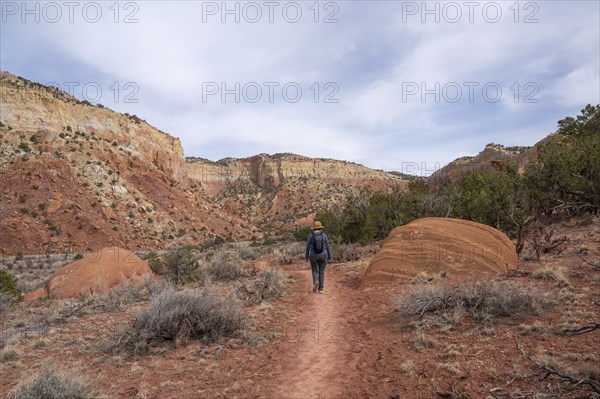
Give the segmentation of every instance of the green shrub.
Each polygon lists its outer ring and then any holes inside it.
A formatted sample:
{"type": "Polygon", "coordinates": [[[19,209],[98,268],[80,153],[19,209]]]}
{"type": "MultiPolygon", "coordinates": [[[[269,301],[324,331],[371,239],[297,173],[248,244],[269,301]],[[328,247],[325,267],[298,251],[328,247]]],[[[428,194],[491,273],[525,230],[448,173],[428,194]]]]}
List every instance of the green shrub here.
{"type": "Polygon", "coordinates": [[[55,370],[46,365],[37,374],[30,377],[18,384],[16,388],[9,394],[8,399],[88,399],[97,398],[98,394],[94,392],[87,384],[77,377],[74,377],[70,371],[55,370]]]}
{"type": "Polygon", "coordinates": [[[311,231],[311,227],[298,227],[294,230],[293,235],[295,240],[301,242],[306,242],[308,236],[311,231]]]}
{"type": "Polygon", "coordinates": [[[132,324],[117,334],[107,346],[114,351],[135,354],[145,354],[152,347],[167,341],[173,342],[177,345],[184,344],[191,339],[200,339],[206,342],[213,342],[224,336],[230,336],[244,328],[246,320],[238,304],[234,300],[221,298],[215,290],[187,291],[176,291],[168,289],[153,299],[149,308],[140,311],[132,324]]]}
{"type": "Polygon", "coordinates": [[[31,148],[29,146],[26,142],[21,142],[18,147],[22,150],[27,153],[31,152],[31,148]]]}
{"type": "Polygon", "coordinates": [[[77,253],[74,257],[74,261],[79,260],[84,258],[84,257],[81,253],[77,253]]]}
{"type": "MultiPolygon", "coordinates": [[[[171,250],[162,258],[164,274],[177,285],[195,281],[200,277],[197,272],[198,270],[198,258],[191,246],[182,248],[171,250]]],[[[156,268],[159,263],[155,263],[156,268]]]]}
{"type": "Polygon", "coordinates": [[[18,287],[18,282],[16,278],[11,275],[7,270],[0,269],[0,293],[11,297],[13,301],[18,301],[22,298],[22,294],[18,287]]]}
{"type": "Polygon", "coordinates": [[[149,266],[154,273],[160,275],[164,275],[166,271],[166,268],[164,263],[161,257],[155,252],[150,252],[145,258],[148,262],[149,266]]]}

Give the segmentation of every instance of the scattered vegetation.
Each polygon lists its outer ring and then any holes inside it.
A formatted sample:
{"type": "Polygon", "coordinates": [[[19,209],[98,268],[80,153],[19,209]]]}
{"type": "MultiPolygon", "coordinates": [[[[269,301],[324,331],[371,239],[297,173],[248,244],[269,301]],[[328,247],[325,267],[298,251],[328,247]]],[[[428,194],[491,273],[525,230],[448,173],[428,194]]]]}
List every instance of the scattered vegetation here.
{"type": "Polygon", "coordinates": [[[78,377],[74,377],[72,371],[57,370],[54,366],[46,365],[36,374],[31,376],[17,385],[17,386],[8,396],[9,399],[93,399],[98,397],[98,394],[94,392],[88,384],[78,377]]]}
{"type": "Polygon", "coordinates": [[[486,322],[505,317],[511,317],[516,318],[540,314],[554,303],[549,294],[537,289],[512,282],[493,281],[467,285],[463,284],[457,287],[453,287],[446,283],[437,283],[414,287],[406,294],[398,298],[396,302],[396,308],[400,313],[413,319],[413,323],[418,327],[428,328],[435,327],[447,328],[459,323],[464,316],[469,313],[477,322],[486,322]]]}
{"type": "MultiPolygon", "coordinates": [[[[348,199],[347,204],[340,210],[321,210],[316,216],[327,228],[327,233],[333,243],[366,243],[384,239],[393,228],[419,218],[431,216],[461,218],[486,224],[501,230],[517,240],[517,252],[521,252],[525,244],[525,236],[534,230],[549,223],[561,215],[571,216],[575,215],[598,214],[600,206],[600,106],[587,105],[576,118],[568,117],[558,122],[558,131],[538,147],[537,159],[527,164],[524,173],[519,172],[517,165],[505,162],[496,162],[487,169],[476,171],[464,171],[463,175],[452,179],[443,173],[435,175],[427,181],[420,179],[410,180],[407,192],[399,188],[388,194],[377,192],[372,193],[365,189],[348,199]]],[[[297,229],[294,234],[295,238],[301,241],[306,239],[307,229],[297,229]]],[[[552,242],[546,247],[542,242],[543,252],[552,249],[552,242]]]]}
{"type": "Polygon", "coordinates": [[[192,291],[177,291],[168,288],[153,300],[149,308],[141,310],[137,315],[133,323],[116,335],[108,346],[115,351],[138,355],[147,353],[152,347],[167,341],[173,342],[177,345],[185,344],[189,339],[201,339],[206,342],[213,342],[223,336],[230,336],[244,328],[246,320],[238,304],[234,300],[221,298],[215,290],[207,289],[192,291]]]}
{"type": "Polygon", "coordinates": [[[31,148],[29,146],[26,142],[21,142],[18,147],[23,151],[27,153],[29,153],[31,152],[31,148]]]}
{"type": "Polygon", "coordinates": [[[257,277],[249,288],[244,280],[238,282],[242,294],[249,303],[258,303],[282,297],[285,294],[287,281],[286,277],[277,268],[273,268],[258,272],[257,277]]]}
{"type": "Polygon", "coordinates": [[[0,311],[2,311],[3,303],[5,307],[9,302],[15,301],[20,301],[22,297],[22,294],[18,287],[18,282],[16,278],[11,275],[7,270],[0,269],[0,311]]]}
{"type": "Polygon", "coordinates": [[[231,280],[242,276],[243,272],[240,261],[236,254],[228,253],[230,252],[221,251],[216,254],[208,267],[208,271],[213,278],[217,280],[231,280]]]}

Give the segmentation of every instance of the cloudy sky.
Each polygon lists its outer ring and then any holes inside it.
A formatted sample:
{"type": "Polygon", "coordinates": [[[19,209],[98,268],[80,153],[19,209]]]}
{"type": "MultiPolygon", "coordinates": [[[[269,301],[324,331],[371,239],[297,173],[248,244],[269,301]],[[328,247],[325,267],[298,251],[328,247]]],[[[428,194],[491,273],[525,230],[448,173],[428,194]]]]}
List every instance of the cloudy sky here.
{"type": "Polygon", "coordinates": [[[140,116],[164,131],[181,138],[186,155],[214,159],[249,156],[259,153],[293,152],[309,156],[350,160],[381,169],[426,174],[460,156],[477,154],[487,143],[529,146],[556,129],[556,120],[578,113],[587,103],[600,104],[600,1],[411,2],[407,1],[236,1],[26,2],[1,0],[0,68],[40,83],[57,85],[81,99],[140,116]]]}

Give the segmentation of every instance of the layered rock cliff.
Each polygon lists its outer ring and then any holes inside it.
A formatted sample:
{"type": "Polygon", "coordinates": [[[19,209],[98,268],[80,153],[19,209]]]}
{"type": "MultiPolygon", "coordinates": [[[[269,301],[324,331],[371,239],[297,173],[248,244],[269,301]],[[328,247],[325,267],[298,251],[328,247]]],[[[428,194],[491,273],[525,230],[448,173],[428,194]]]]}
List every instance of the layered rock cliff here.
{"type": "Polygon", "coordinates": [[[240,159],[229,158],[214,162],[199,158],[188,158],[188,170],[190,182],[195,181],[215,201],[223,205],[224,209],[246,220],[269,234],[274,234],[278,230],[292,228],[300,218],[305,223],[310,223],[311,215],[320,210],[337,208],[344,204],[349,196],[356,195],[363,188],[373,191],[386,191],[398,186],[405,187],[408,182],[402,176],[371,169],[355,163],[326,159],[315,159],[293,154],[260,154],[252,157],[240,159]]]}
{"type": "Polygon", "coordinates": [[[293,179],[312,178],[330,182],[360,183],[371,180],[397,182],[402,181],[402,177],[381,171],[374,170],[358,164],[330,159],[320,159],[310,158],[294,154],[260,154],[252,157],[242,159],[228,158],[215,162],[200,158],[187,157],[189,178],[198,181],[205,186],[212,192],[218,192],[228,184],[237,181],[245,181],[254,183],[259,187],[267,190],[275,188],[293,179]]]}
{"type": "Polygon", "coordinates": [[[243,159],[226,159],[216,162],[195,158],[185,159],[180,140],[160,131],[134,115],[123,114],[79,100],[61,91],[3,72],[0,76],[0,230],[0,254],[89,251],[109,246],[149,250],[187,244],[195,244],[218,237],[237,239],[281,235],[299,223],[309,223],[316,210],[340,206],[352,195],[365,187],[371,190],[386,190],[407,183],[402,177],[348,162],[325,159],[313,159],[291,154],[261,155],[243,159]]]}
{"type": "Polygon", "coordinates": [[[223,211],[220,206],[207,198],[202,191],[188,187],[187,166],[179,140],[154,128],[135,116],[124,115],[80,101],[58,90],[31,82],[3,72],[0,76],[0,170],[2,177],[0,184],[0,254],[90,251],[113,245],[135,249],[157,249],[177,245],[196,243],[219,236],[240,239],[253,233],[239,218],[223,211]]]}
{"type": "Polygon", "coordinates": [[[43,136],[43,140],[57,146],[63,145],[64,136],[73,137],[77,135],[90,135],[102,140],[112,143],[131,158],[137,159],[143,164],[154,164],[184,187],[187,183],[186,165],[180,140],[153,127],[143,120],[134,115],[121,114],[103,107],[93,106],[55,88],[42,85],[4,72],[0,72],[0,107],[2,123],[16,131],[34,133],[43,136]]]}

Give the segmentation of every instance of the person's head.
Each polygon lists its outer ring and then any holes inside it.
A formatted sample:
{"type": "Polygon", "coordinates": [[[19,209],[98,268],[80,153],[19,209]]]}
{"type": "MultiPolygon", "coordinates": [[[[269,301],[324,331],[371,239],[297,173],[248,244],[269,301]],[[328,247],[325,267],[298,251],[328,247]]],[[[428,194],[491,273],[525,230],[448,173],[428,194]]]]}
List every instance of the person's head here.
{"type": "Polygon", "coordinates": [[[321,231],[324,227],[321,223],[320,221],[315,221],[313,224],[312,230],[315,231],[321,231]]]}

